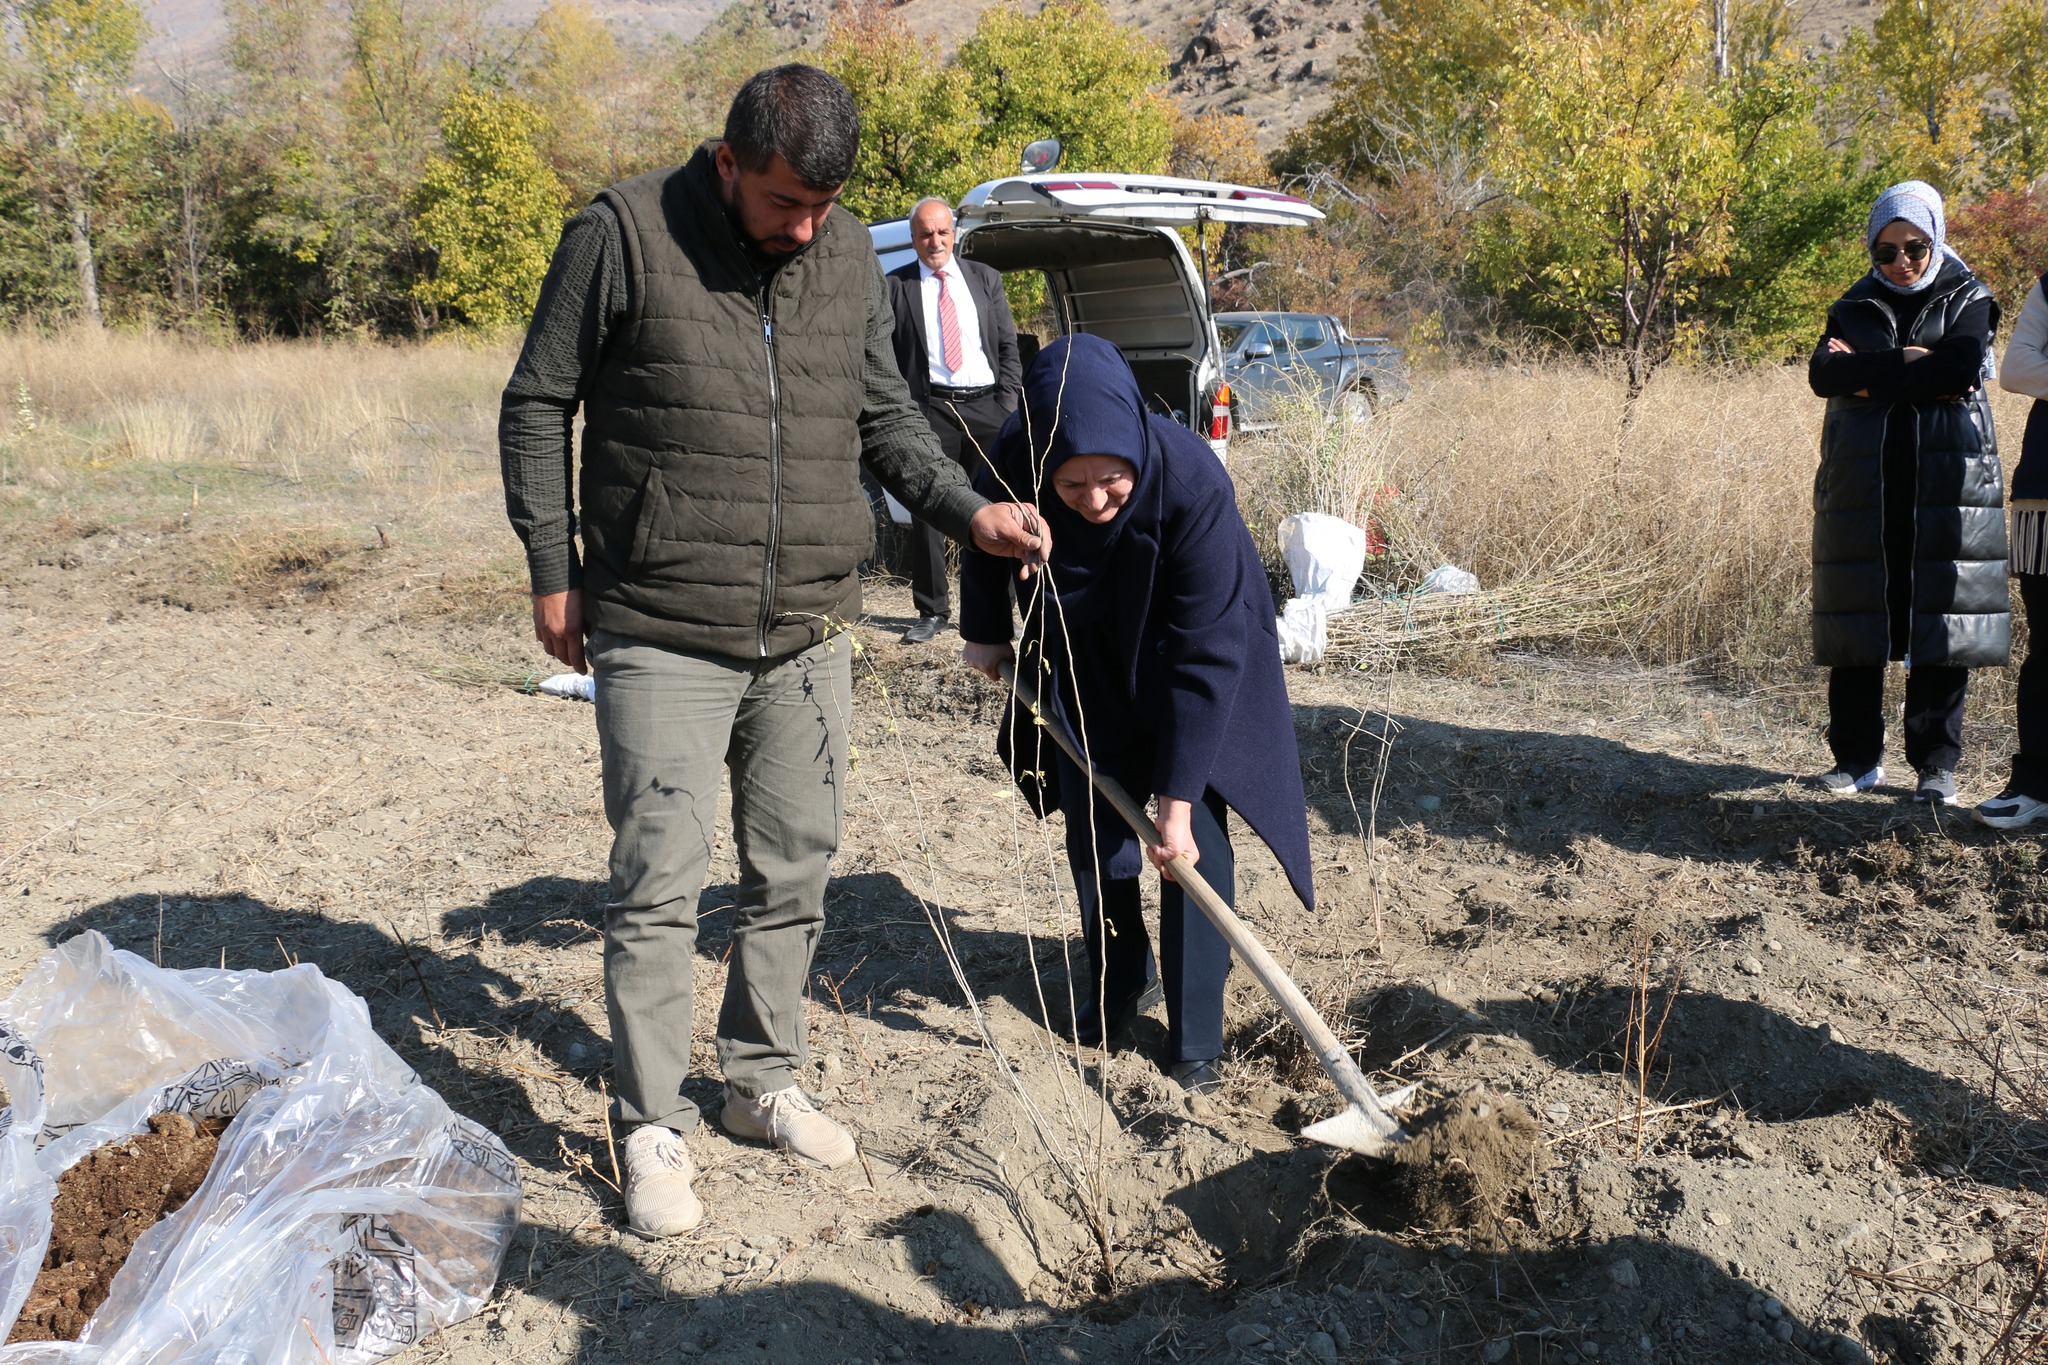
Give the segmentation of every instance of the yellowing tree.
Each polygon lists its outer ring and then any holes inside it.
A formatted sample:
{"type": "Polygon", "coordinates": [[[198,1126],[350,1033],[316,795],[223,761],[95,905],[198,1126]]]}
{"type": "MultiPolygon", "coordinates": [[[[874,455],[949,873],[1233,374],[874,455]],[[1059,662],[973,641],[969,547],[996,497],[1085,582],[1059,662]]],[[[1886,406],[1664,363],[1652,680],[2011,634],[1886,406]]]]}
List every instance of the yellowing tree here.
{"type": "Polygon", "coordinates": [[[1576,327],[1591,343],[1619,350],[1626,361],[1630,406],[1675,343],[1674,311],[1695,298],[1702,282],[1724,270],[1731,250],[1730,207],[1741,177],[1729,114],[1710,89],[1706,64],[1711,48],[1700,8],[1693,0],[1618,0],[1598,22],[1572,22],[1535,9],[1525,10],[1513,74],[1501,101],[1494,164],[1518,206],[1494,219],[1487,251],[1491,272],[1576,327]]]}
{"type": "Polygon", "coordinates": [[[1887,162],[1901,173],[1925,179],[1950,192],[1973,182],[1981,167],[1979,136],[1987,115],[1997,51],[1997,7],[1982,0],[1884,0],[1870,33],[1853,32],[1834,67],[1835,96],[1844,119],[1865,133],[1887,162]]]}
{"type": "Polygon", "coordinates": [[[647,94],[631,80],[626,55],[606,25],[575,0],[552,4],[536,19],[533,34],[534,63],[524,75],[523,88],[541,122],[541,143],[547,159],[560,178],[582,198],[626,176],[620,136],[631,118],[628,102],[647,94]]]}
{"type": "Polygon", "coordinates": [[[418,191],[416,229],[420,241],[437,254],[436,268],[415,290],[422,302],[456,308],[470,323],[486,327],[515,323],[529,316],[560,233],[566,196],[563,185],[536,149],[539,118],[526,102],[507,94],[464,86],[450,100],[442,123],[446,153],[429,159],[418,191]]]}
{"type": "Polygon", "coordinates": [[[2008,0],[1998,9],[1993,22],[1991,65],[2004,97],[2000,107],[1985,118],[1980,145],[1985,153],[1985,176],[1995,186],[2026,184],[2048,171],[2048,8],[2031,0],[2008,0]]]}
{"type": "Polygon", "coordinates": [[[1169,113],[1173,140],[1169,168],[1174,175],[1243,184],[1260,184],[1271,177],[1268,159],[1258,146],[1255,133],[1247,118],[1218,110],[1199,115],[1188,114],[1175,105],[1169,113]]]}
{"type": "Polygon", "coordinates": [[[860,110],[862,121],[860,155],[842,201],[857,216],[871,220],[904,214],[918,199],[931,195],[954,199],[978,182],[987,163],[979,139],[980,129],[968,72],[942,61],[935,43],[917,37],[897,18],[875,5],[845,9],[833,22],[818,57],[819,64],[848,86],[860,110]]]}
{"type": "MultiPolygon", "coordinates": [[[[1449,176],[1470,172],[1489,140],[1497,103],[1511,71],[1517,29],[1532,7],[1521,0],[1384,0],[1366,11],[1357,55],[1342,59],[1329,106],[1290,139],[1286,160],[1298,164],[1320,164],[1345,175],[1364,172],[1385,180],[1422,165],[1449,176]]],[[[1581,0],[1553,0],[1543,8],[1577,21],[1588,7],[1581,0]]]]}

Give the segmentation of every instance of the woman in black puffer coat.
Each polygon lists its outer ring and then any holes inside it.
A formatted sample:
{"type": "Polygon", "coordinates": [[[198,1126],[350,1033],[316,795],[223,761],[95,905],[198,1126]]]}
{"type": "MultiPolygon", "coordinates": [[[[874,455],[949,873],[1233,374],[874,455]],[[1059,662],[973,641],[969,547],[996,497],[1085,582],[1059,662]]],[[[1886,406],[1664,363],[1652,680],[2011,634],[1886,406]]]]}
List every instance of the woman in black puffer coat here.
{"type": "Polygon", "coordinates": [[[1990,410],[1984,392],[1999,311],[1993,298],[1946,243],[1941,197],[1923,182],[1909,181],[1885,191],[1871,212],[1866,235],[1874,269],[1836,301],[1808,369],[1812,390],[1828,400],[1815,488],[1813,611],[1815,662],[1830,668],[1828,737],[1836,768],[1817,780],[1830,791],[1863,791],[1882,783],[1884,675],[1889,660],[1908,664],[1903,726],[1906,757],[1919,775],[1915,799],[1952,805],[1969,668],[2003,666],[2009,655],[2010,609],[2002,480],[1990,410]]]}

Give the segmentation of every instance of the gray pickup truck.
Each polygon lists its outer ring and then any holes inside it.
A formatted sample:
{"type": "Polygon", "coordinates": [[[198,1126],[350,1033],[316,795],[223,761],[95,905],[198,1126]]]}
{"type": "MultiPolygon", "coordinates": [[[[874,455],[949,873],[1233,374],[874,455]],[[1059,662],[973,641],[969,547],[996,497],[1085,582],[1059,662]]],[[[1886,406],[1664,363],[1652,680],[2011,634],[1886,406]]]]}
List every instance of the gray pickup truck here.
{"type": "Polygon", "coordinates": [[[1326,412],[1362,417],[1385,404],[1407,397],[1409,390],[1400,348],[1383,337],[1352,338],[1334,316],[1302,313],[1240,312],[1214,314],[1236,425],[1251,428],[1273,425],[1288,398],[1305,398],[1320,404],[1326,412]]]}

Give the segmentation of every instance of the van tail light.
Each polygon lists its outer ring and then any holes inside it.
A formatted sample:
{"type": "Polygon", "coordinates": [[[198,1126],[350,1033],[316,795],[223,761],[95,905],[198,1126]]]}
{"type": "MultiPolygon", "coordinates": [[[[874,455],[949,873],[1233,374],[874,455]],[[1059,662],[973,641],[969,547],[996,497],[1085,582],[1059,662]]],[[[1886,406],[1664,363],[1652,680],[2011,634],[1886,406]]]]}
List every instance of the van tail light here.
{"type": "Polygon", "coordinates": [[[1212,409],[1208,437],[1214,441],[1228,440],[1230,434],[1230,387],[1222,383],[1215,391],[1212,401],[1212,409]]]}

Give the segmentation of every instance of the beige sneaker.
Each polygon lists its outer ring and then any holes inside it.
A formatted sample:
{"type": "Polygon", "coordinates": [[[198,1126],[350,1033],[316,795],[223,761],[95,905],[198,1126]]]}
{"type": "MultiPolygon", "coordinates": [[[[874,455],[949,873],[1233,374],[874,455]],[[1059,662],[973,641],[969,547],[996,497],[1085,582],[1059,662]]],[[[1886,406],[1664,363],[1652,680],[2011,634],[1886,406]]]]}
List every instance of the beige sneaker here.
{"type": "Polygon", "coordinates": [[[841,1125],[819,1113],[801,1088],[793,1086],[750,1100],[728,1087],[720,1122],[733,1135],[769,1141],[796,1156],[833,1168],[850,1161],[857,1155],[855,1140],[841,1125]]]}
{"type": "Polygon", "coordinates": [[[629,1133],[623,1145],[625,1197],[628,1225],[631,1231],[650,1238],[666,1238],[688,1231],[701,1221],[704,1209],[692,1188],[694,1166],[684,1138],[660,1124],[642,1124],[629,1133]]]}

